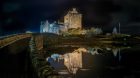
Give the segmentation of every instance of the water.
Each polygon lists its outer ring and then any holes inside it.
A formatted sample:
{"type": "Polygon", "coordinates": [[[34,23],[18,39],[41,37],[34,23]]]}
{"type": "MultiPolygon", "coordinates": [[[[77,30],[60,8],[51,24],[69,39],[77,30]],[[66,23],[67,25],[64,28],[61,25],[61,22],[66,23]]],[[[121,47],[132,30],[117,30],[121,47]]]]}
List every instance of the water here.
{"type": "MultiPolygon", "coordinates": [[[[34,69],[33,69],[29,53],[30,53],[27,48],[20,51],[16,49],[14,51],[14,48],[10,46],[7,46],[1,49],[0,50],[0,78],[38,78],[35,72],[34,73],[34,69]]],[[[15,47],[17,47],[16,45],[15,47]]]]}
{"type": "MultiPolygon", "coordinates": [[[[137,44],[129,45],[125,43],[123,45],[106,44],[102,43],[98,43],[87,45],[87,43],[81,43],[81,41],[80,40],[78,44],[78,39],[76,45],[74,41],[72,44],[72,41],[69,43],[58,44],[54,43],[53,45],[49,44],[49,46],[45,45],[44,49],[46,52],[46,54],[42,55],[46,57],[44,59],[42,56],[43,61],[43,65],[48,63],[48,61],[53,68],[54,66],[54,70],[61,76],[55,78],[140,78],[139,76],[140,72],[140,45],[137,44]]],[[[24,48],[19,46],[19,45],[13,44],[0,49],[0,78],[39,78],[37,72],[35,72],[35,68],[33,67],[32,60],[33,58],[30,57],[31,52],[30,54],[29,46],[27,46],[24,48]],[[18,45],[18,49],[17,46],[17,45],[18,45]]],[[[37,60],[38,63],[40,63],[39,61],[37,60]]],[[[28,45],[28,41],[27,44],[28,45]]]]}
{"type": "Polygon", "coordinates": [[[63,78],[139,78],[140,70],[140,49],[140,45],[136,45],[130,46],[127,45],[123,46],[117,46],[113,45],[105,46],[86,46],[80,45],[79,47],[74,45],[72,46],[65,46],[57,47],[51,50],[49,50],[50,55],[46,55],[46,61],[49,62],[62,77],[63,78]],[[59,48],[61,52],[58,52],[54,49],[58,48],[57,49],[59,48]]]}

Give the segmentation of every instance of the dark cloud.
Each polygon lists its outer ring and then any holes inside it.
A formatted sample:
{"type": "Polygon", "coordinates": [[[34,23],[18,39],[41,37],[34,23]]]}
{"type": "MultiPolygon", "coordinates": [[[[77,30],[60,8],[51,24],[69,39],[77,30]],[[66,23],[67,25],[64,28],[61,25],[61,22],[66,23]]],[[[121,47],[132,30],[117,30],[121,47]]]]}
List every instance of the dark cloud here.
{"type": "Polygon", "coordinates": [[[131,32],[138,33],[134,31],[133,30],[135,26],[138,29],[140,29],[140,28],[139,24],[138,24],[133,27],[134,24],[131,23],[138,23],[140,22],[140,1],[138,0],[11,0],[13,1],[8,0],[4,0],[0,2],[2,6],[0,13],[1,30],[7,32],[7,31],[12,32],[23,30],[22,31],[29,29],[27,30],[39,30],[39,25],[41,20],[47,20],[45,19],[52,20],[57,20],[61,18],[70,8],[74,7],[78,8],[79,12],[81,12],[83,15],[83,26],[88,27],[97,26],[101,26],[104,30],[109,31],[107,30],[112,31],[112,29],[113,27],[118,25],[118,22],[121,22],[122,28],[125,28],[121,31],[131,30],[131,32]]]}
{"type": "Polygon", "coordinates": [[[3,12],[8,12],[6,13],[16,11],[20,9],[20,4],[18,3],[13,3],[15,2],[11,3],[13,2],[7,2],[9,3],[5,3],[3,6],[3,12]]]}

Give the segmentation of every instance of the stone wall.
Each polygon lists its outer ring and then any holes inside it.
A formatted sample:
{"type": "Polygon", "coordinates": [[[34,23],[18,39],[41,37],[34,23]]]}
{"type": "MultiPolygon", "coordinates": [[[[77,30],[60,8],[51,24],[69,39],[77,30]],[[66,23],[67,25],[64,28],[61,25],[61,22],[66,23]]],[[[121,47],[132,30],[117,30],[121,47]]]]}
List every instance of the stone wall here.
{"type": "Polygon", "coordinates": [[[68,26],[68,29],[75,28],[82,28],[82,14],[78,13],[76,10],[77,9],[73,9],[71,12],[70,10],[66,16],[64,16],[64,22],[65,26],[68,26]]]}

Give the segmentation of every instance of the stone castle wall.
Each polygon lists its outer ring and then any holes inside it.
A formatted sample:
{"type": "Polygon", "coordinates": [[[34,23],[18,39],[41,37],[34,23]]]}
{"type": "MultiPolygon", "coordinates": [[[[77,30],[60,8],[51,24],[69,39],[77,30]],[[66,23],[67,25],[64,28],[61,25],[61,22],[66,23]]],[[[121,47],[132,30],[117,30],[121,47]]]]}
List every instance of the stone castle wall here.
{"type": "Polygon", "coordinates": [[[73,28],[82,28],[82,14],[79,13],[75,10],[77,9],[73,9],[71,12],[70,10],[66,16],[64,16],[64,22],[65,26],[68,26],[68,29],[73,28]]]}

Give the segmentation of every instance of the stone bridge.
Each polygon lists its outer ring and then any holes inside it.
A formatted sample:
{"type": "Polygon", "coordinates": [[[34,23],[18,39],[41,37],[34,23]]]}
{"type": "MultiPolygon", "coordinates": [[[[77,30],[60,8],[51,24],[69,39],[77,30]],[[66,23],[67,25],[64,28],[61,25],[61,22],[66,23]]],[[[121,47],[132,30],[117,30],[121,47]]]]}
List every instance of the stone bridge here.
{"type": "Polygon", "coordinates": [[[21,48],[29,46],[29,42],[32,36],[33,37],[35,38],[35,42],[36,44],[37,50],[41,50],[43,47],[43,36],[40,34],[25,33],[22,34],[16,34],[8,36],[7,36],[0,38],[0,49],[7,47],[9,47],[7,48],[11,50],[14,49],[12,50],[17,49],[15,50],[20,49],[21,49],[21,48]]]}
{"type": "Polygon", "coordinates": [[[33,65],[31,60],[34,59],[34,58],[31,59],[31,53],[30,42],[33,37],[34,41],[34,42],[36,46],[35,45],[36,50],[39,50],[35,52],[39,53],[38,54],[42,52],[43,46],[43,38],[42,34],[32,33],[25,33],[21,34],[16,34],[8,36],[2,37],[0,37],[0,63],[1,61],[0,67],[0,71],[1,73],[0,78],[27,78],[28,75],[28,78],[39,78],[35,75],[37,74],[33,71],[36,70],[31,66],[33,65]]]}

